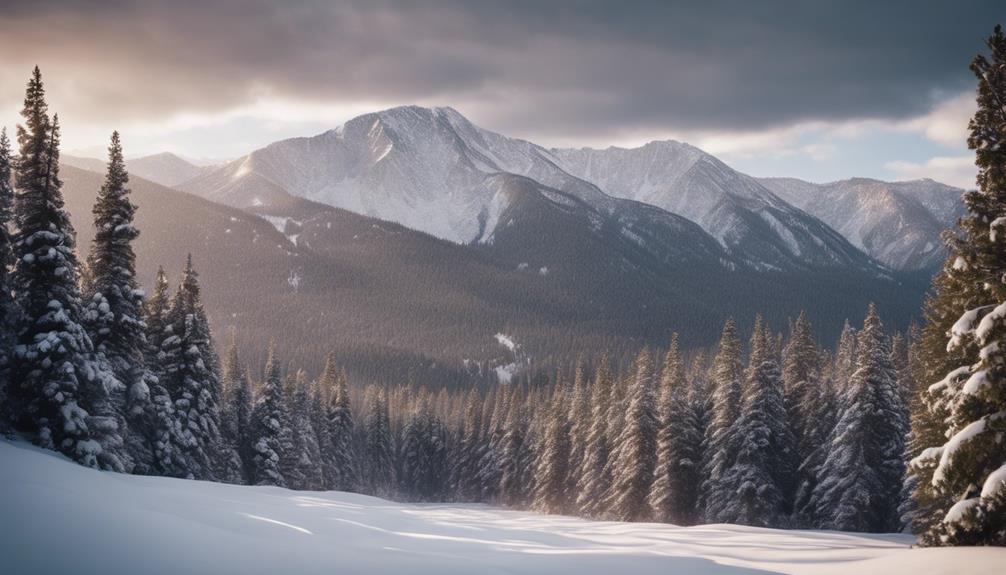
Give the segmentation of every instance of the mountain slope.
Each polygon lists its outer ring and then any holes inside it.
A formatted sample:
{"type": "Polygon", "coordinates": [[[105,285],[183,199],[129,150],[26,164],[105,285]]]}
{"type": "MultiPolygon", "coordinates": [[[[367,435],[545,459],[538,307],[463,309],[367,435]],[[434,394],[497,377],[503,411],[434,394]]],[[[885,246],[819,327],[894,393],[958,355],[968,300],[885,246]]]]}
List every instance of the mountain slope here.
{"type": "Polygon", "coordinates": [[[928,180],[901,182],[886,182],[863,178],[856,178],[823,184],[815,184],[791,178],[762,178],[761,182],[781,197],[821,219],[841,233],[859,248],[892,268],[906,270],[929,270],[937,268],[947,256],[940,235],[946,229],[951,228],[965,211],[961,197],[963,190],[928,180]]]}
{"type": "MultiPolygon", "coordinates": [[[[213,169],[213,166],[199,166],[171,153],[165,152],[157,154],[136,158],[127,159],[126,164],[129,172],[142,178],[165,186],[172,187],[190,180],[213,169]]],[[[73,156],[63,154],[60,160],[65,164],[78,168],[103,174],[106,167],[106,161],[94,158],[73,156]]]]}

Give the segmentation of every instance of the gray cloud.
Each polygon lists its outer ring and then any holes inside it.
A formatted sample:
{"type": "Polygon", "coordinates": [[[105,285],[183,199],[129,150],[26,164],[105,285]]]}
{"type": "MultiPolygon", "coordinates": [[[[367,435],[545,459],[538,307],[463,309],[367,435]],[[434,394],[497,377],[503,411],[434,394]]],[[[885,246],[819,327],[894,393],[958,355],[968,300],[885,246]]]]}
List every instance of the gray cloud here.
{"type": "MultiPolygon", "coordinates": [[[[263,92],[286,98],[323,102],[366,100],[401,102],[433,101],[479,111],[479,119],[501,129],[586,138],[622,130],[760,129],[803,121],[913,117],[931,108],[936,101],[974,85],[967,65],[996,21],[1006,21],[1006,5],[999,1],[814,1],[704,1],[700,2],[572,1],[359,1],[178,0],[170,2],[7,0],[0,6],[0,74],[5,86],[19,86],[33,63],[39,63],[66,105],[103,119],[149,118],[178,111],[218,112],[248,102],[263,92]]],[[[22,94],[14,88],[0,95],[0,102],[16,102],[22,94]]]]}

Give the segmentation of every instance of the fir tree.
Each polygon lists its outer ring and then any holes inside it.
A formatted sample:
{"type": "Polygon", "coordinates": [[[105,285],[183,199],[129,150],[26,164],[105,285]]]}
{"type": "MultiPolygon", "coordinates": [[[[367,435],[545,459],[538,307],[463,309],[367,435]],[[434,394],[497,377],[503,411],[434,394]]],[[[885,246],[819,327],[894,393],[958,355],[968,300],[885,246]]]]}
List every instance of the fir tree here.
{"type": "Polygon", "coordinates": [[[904,473],[904,438],[906,434],[904,408],[890,359],[890,349],[875,307],[871,304],[863,328],[858,337],[857,367],[845,390],[840,395],[839,416],[830,444],[828,457],[821,470],[818,486],[814,496],[821,527],[830,529],[875,532],[896,531],[900,524],[898,510],[904,473]]]}
{"type": "Polygon", "coordinates": [[[403,430],[402,445],[402,475],[403,491],[409,494],[418,501],[435,501],[442,497],[447,477],[445,471],[446,448],[444,442],[444,432],[442,422],[433,412],[428,392],[422,389],[417,407],[403,430]]]}
{"type": "Polygon", "coordinates": [[[232,340],[227,352],[222,375],[223,397],[221,413],[221,433],[224,443],[228,450],[237,454],[242,478],[245,483],[250,481],[251,465],[254,454],[249,440],[253,401],[251,385],[240,360],[235,336],[232,340]]]}
{"type": "Polygon", "coordinates": [[[633,377],[628,392],[629,399],[623,428],[614,443],[612,483],[606,502],[607,511],[614,519],[622,521],[641,521],[649,518],[650,508],[647,501],[653,479],[656,465],[657,415],[654,393],[654,363],[650,349],[643,349],[636,359],[633,377]]]}
{"type": "Polygon", "coordinates": [[[819,426],[825,390],[820,375],[820,354],[813,339],[811,325],[804,311],[792,326],[790,339],[785,349],[782,376],[788,420],[791,430],[797,441],[797,456],[800,462],[794,506],[797,511],[798,522],[811,523],[814,519],[805,516],[816,482],[817,458],[826,436],[821,433],[819,426]]]}
{"type": "Polygon", "coordinates": [[[166,419],[162,409],[151,398],[151,387],[156,384],[155,376],[147,367],[146,327],[143,316],[143,294],[136,280],[135,257],[131,244],[140,233],[132,224],[136,208],[129,199],[128,179],[118,132],[113,132],[108,150],[108,164],[104,183],[100,189],[93,210],[96,231],[87,261],[88,277],[84,317],[86,327],[96,349],[109,363],[113,372],[124,387],[113,399],[122,410],[124,439],[137,473],[152,473],[157,467],[154,442],[165,432],[166,419]]]}
{"type": "Polygon", "coordinates": [[[545,513],[560,514],[568,511],[570,503],[570,494],[568,488],[570,468],[570,426],[566,402],[567,391],[561,381],[557,381],[553,393],[552,401],[547,413],[547,425],[536,467],[534,499],[532,506],[534,510],[545,513]]]}
{"type": "Polygon", "coordinates": [[[174,402],[174,411],[183,440],[184,476],[200,479],[232,480],[239,471],[231,466],[237,460],[229,454],[220,434],[220,416],[218,404],[220,396],[219,362],[213,344],[209,324],[202,306],[200,289],[190,254],[180,284],[167,314],[163,341],[159,358],[160,362],[158,377],[174,402]]]}
{"type": "Polygon", "coordinates": [[[13,242],[11,226],[13,218],[14,192],[12,181],[12,152],[5,127],[0,132],[0,434],[4,433],[13,415],[9,413],[6,399],[10,362],[12,358],[19,312],[14,300],[12,280],[9,270],[14,265],[13,242]]]}
{"type": "Polygon", "coordinates": [[[503,504],[510,507],[522,507],[526,505],[530,498],[529,486],[525,476],[526,470],[531,463],[533,456],[530,446],[528,429],[529,423],[523,403],[515,395],[510,402],[504,426],[504,433],[500,464],[501,474],[500,496],[503,504]]]}
{"type": "Polygon", "coordinates": [[[481,418],[482,410],[482,404],[478,392],[473,389],[467,395],[460,439],[457,443],[452,471],[452,484],[456,497],[461,501],[480,501],[483,491],[479,476],[481,458],[482,424],[481,418]]]}
{"type": "Polygon", "coordinates": [[[391,495],[396,481],[395,451],[385,390],[369,389],[366,402],[364,423],[366,438],[364,461],[364,467],[370,492],[378,496],[386,497],[391,495]]]}
{"type": "Polygon", "coordinates": [[[684,368],[684,362],[679,349],[678,336],[675,332],[665,359],[660,381],[659,428],[657,439],[657,460],[655,478],[649,496],[649,502],[653,518],[658,521],[686,525],[694,523],[696,510],[695,503],[698,494],[702,435],[689,396],[689,387],[684,368]]]}
{"type": "Polygon", "coordinates": [[[705,431],[703,447],[703,462],[700,507],[707,522],[720,522],[725,507],[734,495],[723,489],[721,483],[728,468],[735,456],[735,448],[731,436],[731,426],[739,419],[742,393],[743,367],[741,361],[741,344],[734,319],[728,319],[723,328],[717,353],[713,362],[711,377],[713,387],[711,417],[705,431]]]}
{"type": "Polygon", "coordinates": [[[569,415],[570,425],[570,458],[569,489],[572,494],[576,492],[578,478],[581,477],[587,441],[591,425],[590,391],[582,356],[577,361],[574,377],[572,395],[570,399],[570,411],[569,415]]]}
{"type": "Polygon", "coordinates": [[[20,152],[16,167],[14,212],[17,231],[13,244],[15,259],[13,286],[21,314],[16,331],[16,344],[10,379],[16,383],[7,392],[20,428],[32,432],[38,445],[57,449],[85,465],[120,470],[125,467],[115,410],[109,398],[121,385],[104,363],[95,356],[92,342],[81,324],[81,302],[78,281],[79,268],[75,251],[76,235],[64,206],[59,175],[59,127],[57,118],[48,116],[41,76],[37,66],[27,87],[22,116],[25,122],[16,129],[20,152]]]}
{"type": "Polygon", "coordinates": [[[597,370],[594,383],[591,387],[591,426],[587,436],[583,463],[578,485],[576,507],[580,514],[589,517],[599,517],[603,511],[603,500],[611,485],[611,479],[609,463],[610,447],[608,416],[614,379],[609,366],[609,359],[605,356],[597,370]]]}
{"type": "Polygon", "coordinates": [[[931,412],[945,414],[942,442],[924,450],[913,462],[913,467],[931,468],[932,503],[954,502],[948,509],[932,508],[935,518],[923,539],[930,545],[1006,545],[1006,452],[1003,447],[1006,430],[1006,257],[1002,244],[1006,239],[1006,67],[1006,35],[998,25],[987,42],[991,56],[977,55],[970,67],[978,79],[977,110],[969,125],[968,147],[976,152],[978,190],[965,193],[966,216],[959,222],[959,235],[952,239],[954,261],[948,274],[961,276],[980,291],[965,293],[974,297],[964,298],[955,292],[939,293],[948,306],[956,307],[960,317],[951,328],[947,353],[964,355],[975,363],[960,364],[930,388],[933,392],[931,412]]]}
{"type": "Polygon", "coordinates": [[[330,355],[326,364],[326,369],[323,375],[324,385],[329,387],[333,391],[327,412],[329,443],[329,451],[322,455],[325,466],[325,481],[328,488],[343,491],[350,491],[356,489],[357,479],[356,460],[353,447],[354,424],[351,411],[347,380],[345,373],[335,371],[334,358],[330,355]]]}
{"type": "Polygon", "coordinates": [[[794,482],[795,441],[788,427],[780,373],[772,347],[774,339],[758,317],[751,342],[751,352],[741,405],[741,412],[730,433],[736,446],[732,450],[735,454],[723,480],[723,490],[733,495],[723,509],[719,519],[729,522],[757,526],[782,526],[789,510],[794,482]]]}
{"type": "Polygon", "coordinates": [[[286,487],[287,483],[282,471],[281,464],[287,457],[292,448],[288,414],[284,397],[280,363],[276,355],[274,345],[270,345],[265,371],[262,394],[256,402],[252,415],[250,428],[251,432],[250,440],[253,452],[250,480],[255,485],[270,485],[286,487]]]}
{"type": "Polygon", "coordinates": [[[299,370],[294,380],[294,389],[289,410],[291,423],[292,448],[289,454],[289,467],[284,472],[289,488],[304,490],[322,490],[326,488],[323,460],[318,441],[318,436],[313,426],[311,404],[311,387],[304,372],[299,370]]]}

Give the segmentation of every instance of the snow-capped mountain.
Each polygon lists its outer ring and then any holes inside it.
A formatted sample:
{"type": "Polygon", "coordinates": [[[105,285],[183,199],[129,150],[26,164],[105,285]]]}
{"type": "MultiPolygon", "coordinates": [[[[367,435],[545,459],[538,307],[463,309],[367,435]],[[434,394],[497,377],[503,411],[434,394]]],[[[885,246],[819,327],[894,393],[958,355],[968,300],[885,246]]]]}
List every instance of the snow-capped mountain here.
{"type": "Polygon", "coordinates": [[[728,264],[767,270],[818,268],[855,268],[881,274],[883,270],[826,225],[778,198],[753,179],[733,171],[713,157],[687,146],[670,146],[657,158],[647,149],[626,151],[628,156],[601,151],[548,150],[535,144],[479,128],[451,108],[426,108],[408,106],[360,116],[316,137],[281,140],[181,186],[184,190],[239,207],[269,206],[290,195],[399,223],[457,243],[491,242],[503,220],[497,216],[509,207],[494,187],[496,173],[508,173],[526,177],[566,195],[544,198],[560,203],[576,197],[603,219],[625,228],[625,235],[649,236],[670,243],[688,218],[714,237],[727,254],[728,264]],[[664,211],[659,217],[651,205],[664,211]],[[611,170],[625,177],[611,177],[611,170]]]}
{"type": "Polygon", "coordinates": [[[552,149],[554,156],[566,171],[595,184],[608,194],[647,203],[685,217],[697,223],[731,253],[756,267],[789,269],[796,265],[824,267],[868,266],[861,254],[842,237],[816,218],[786,202],[753,178],[734,170],[716,158],[695,147],[675,141],[655,141],[638,148],[576,149],[552,149]]]}
{"type": "Polygon", "coordinates": [[[940,237],[941,233],[952,226],[965,210],[961,197],[964,190],[927,179],[901,182],[887,182],[864,178],[855,178],[823,184],[816,184],[792,178],[762,178],[761,182],[779,196],[819,218],[842,234],[852,243],[876,259],[895,269],[908,270],[931,269],[941,264],[947,255],[940,237]]]}

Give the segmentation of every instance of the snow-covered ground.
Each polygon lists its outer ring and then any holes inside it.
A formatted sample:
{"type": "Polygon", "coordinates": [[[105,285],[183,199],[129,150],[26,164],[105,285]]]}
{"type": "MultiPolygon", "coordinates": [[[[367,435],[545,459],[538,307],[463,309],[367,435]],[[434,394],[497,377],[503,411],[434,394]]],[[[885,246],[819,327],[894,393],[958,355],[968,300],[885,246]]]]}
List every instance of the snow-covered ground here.
{"type": "Polygon", "coordinates": [[[874,536],[834,532],[782,531],[723,525],[684,528],[655,524],[620,524],[502,510],[478,505],[419,505],[394,503],[371,497],[335,492],[319,493],[114,474],[86,469],[23,443],[0,442],[0,572],[14,574],[168,573],[373,574],[386,573],[441,574],[547,573],[596,574],[726,574],[741,573],[881,574],[996,573],[1006,564],[1006,549],[911,549],[912,538],[900,535],[874,536]]]}

